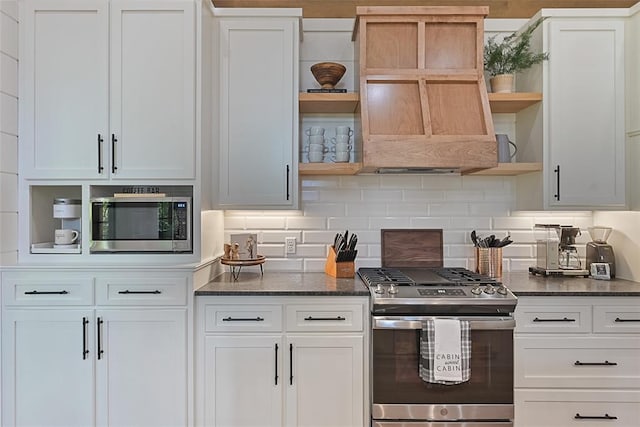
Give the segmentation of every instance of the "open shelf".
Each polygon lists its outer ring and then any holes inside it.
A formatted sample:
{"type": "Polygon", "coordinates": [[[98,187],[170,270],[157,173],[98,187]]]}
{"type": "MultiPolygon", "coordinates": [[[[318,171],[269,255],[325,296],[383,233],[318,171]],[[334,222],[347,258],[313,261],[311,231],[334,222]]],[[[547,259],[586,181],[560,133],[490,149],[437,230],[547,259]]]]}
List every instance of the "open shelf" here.
{"type": "Polygon", "coordinates": [[[315,93],[299,92],[299,113],[354,113],[358,111],[359,103],[359,94],[355,92],[339,93],[315,93]]]}
{"type": "Polygon", "coordinates": [[[490,108],[492,113],[515,113],[530,106],[542,101],[542,94],[533,92],[517,92],[513,93],[489,93],[489,100],[490,108]]]}
{"type": "Polygon", "coordinates": [[[530,163],[522,162],[517,162],[515,163],[499,163],[497,167],[485,169],[473,170],[464,172],[463,175],[486,176],[514,176],[543,170],[542,169],[542,163],[534,162],[530,163]]]}
{"type": "Polygon", "coordinates": [[[299,175],[355,175],[362,167],[362,163],[319,163],[299,163],[299,175]]]}

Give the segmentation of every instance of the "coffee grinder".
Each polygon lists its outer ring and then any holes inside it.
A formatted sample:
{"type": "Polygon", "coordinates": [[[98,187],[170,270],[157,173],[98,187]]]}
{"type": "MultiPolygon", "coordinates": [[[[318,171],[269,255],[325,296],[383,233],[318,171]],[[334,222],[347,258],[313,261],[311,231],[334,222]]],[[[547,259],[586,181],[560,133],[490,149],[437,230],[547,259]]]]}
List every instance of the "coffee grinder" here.
{"type": "Polygon", "coordinates": [[[594,226],[587,229],[593,241],[586,243],[586,266],[589,271],[592,263],[608,263],[610,268],[610,276],[611,278],[615,277],[615,256],[611,245],[606,243],[607,240],[612,231],[611,227],[594,226]]]}

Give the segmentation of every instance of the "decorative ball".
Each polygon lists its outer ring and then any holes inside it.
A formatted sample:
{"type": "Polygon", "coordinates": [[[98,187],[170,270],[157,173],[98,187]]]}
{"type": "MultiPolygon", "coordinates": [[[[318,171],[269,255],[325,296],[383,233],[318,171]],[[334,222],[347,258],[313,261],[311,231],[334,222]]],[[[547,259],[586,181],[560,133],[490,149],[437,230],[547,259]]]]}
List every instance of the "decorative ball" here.
{"type": "Polygon", "coordinates": [[[316,79],[323,89],[333,89],[334,87],[340,80],[346,71],[346,67],[342,64],[331,62],[320,62],[322,63],[317,63],[311,66],[311,71],[315,79],[316,79]]]}

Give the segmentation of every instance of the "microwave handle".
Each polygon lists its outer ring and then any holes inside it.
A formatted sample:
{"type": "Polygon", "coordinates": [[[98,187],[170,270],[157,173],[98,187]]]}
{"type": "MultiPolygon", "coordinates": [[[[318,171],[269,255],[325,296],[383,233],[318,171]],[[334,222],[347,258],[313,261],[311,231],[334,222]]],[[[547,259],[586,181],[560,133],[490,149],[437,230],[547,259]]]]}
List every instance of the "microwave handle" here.
{"type": "Polygon", "coordinates": [[[469,326],[471,330],[506,330],[515,328],[515,320],[511,317],[469,317],[461,316],[457,317],[437,316],[401,317],[378,317],[374,316],[372,320],[372,325],[373,329],[391,329],[414,330],[418,330],[422,329],[423,320],[440,318],[445,319],[464,320],[469,321],[469,326]]]}

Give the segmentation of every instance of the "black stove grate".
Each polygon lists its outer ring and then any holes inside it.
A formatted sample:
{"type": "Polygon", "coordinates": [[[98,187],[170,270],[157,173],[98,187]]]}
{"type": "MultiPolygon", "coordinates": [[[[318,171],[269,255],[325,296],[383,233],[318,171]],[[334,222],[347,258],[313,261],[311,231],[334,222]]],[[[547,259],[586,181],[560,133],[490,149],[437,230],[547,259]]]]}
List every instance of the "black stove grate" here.
{"type": "MultiPolygon", "coordinates": [[[[428,285],[431,283],[417,283],[399,269],[391,268],[359,268],[358,273],[367,286],[375,286],[379,284],[394,284],[399,286],[428,285]]],[[[447,281],[452,285],[466,285],[497,284],[498,282],[490,278],[461,267],[450,267],[446,268],[424,268],[433,272],[447,281]]],[[[448,284],[439,282],[437,286],[445,286],[448,284]]]]}

